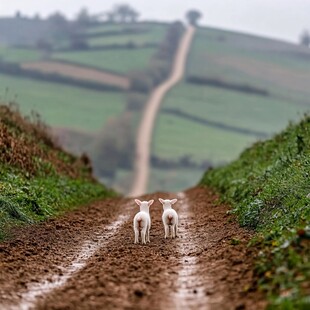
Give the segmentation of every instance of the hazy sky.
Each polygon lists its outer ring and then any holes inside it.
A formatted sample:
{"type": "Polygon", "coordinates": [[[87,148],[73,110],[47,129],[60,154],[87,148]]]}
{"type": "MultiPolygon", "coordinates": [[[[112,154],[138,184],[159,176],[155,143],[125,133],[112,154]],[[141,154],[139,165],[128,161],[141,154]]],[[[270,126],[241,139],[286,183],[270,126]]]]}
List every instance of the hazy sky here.
{"type": "Polygon", "coordinates": [[[121,3],[128,3],[135,7],[142,15],[142,19],[159,19],[168,21],[183,18],[184,12],[190,8],[197,8],[201,10],[204,16],[201,24],[246,32],[297,42],[300,33],[304,29],[310,29],[310,0],[119,0],[38,0],[0,0],[0,15],[12,15],[18,10],[25,14],[32,15],[39,13],[43,16],[55,11],[60,10],[70,17],[74,16],[81,7],[88,7],[91,13],[109,10],[113,5],[121,3]]]}

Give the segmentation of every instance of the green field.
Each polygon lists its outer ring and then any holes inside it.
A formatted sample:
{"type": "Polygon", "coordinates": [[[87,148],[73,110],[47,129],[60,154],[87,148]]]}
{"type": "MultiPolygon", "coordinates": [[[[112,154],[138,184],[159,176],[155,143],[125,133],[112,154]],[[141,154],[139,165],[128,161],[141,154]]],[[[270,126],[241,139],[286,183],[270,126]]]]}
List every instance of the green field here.
{"type": "Polygon", "coordinates": [[[42,53],[40,51],[33,49],[6,47],[0,47],[0,61],[11,62],[18,62],[16,63],[23,62],[34,61],[39,59],[42,57],[42,53]]]}
{"type": "Polygon", "coordinates": [[[174,109],[178,109],[191,115],[243,129],[250,129],[262,132],[268,134],[277,132],[285,127],[290,120],[296,120],[300,118],[301,114],[309,110],[310,105],[296,104],[287,99],[282,99],[275,97],[253,95],[207,86],[200,86],[183,82],[172,89],[162,104],[162,109],[168,108],[174,109]]]}
{"type": "Polygon", "coordinates": [[[100,69],[104,69],[123,74],[135,70],[139,70],[145,68],[148,64],[151,58],[155,51],[155,48],[143,48],[139,49],[119,49],[113,50],[91,51],[85,51],[67,52],[57,53],[53,55],[53,59],[62,60],[73,62],[84,65],[95,67],[100,69]]]}
{"type": "Polygon", "coordinates": [[[163,191],[178,192],[193,186],[193,184],[196,184],[197,180],[201,179],[202,175],[202,171],[198,169],[162,169],[152,168],[152,176],[149,181],[148,188],[148,192],[153,192],[158,191],[159,187],[163,191]]]}
{"type": "Polygon", "coordinates": [[[210,160],[218,164],[222,162],[231,160],[239,154],[243,148],[250,145],[250,143],[257,140],[257,138],[253,137],[206,126],[196,123],[192,121],[184,120],[172,115],[161,114],[157,122],[152,145],[153,154],[161,158],[168,159],[177,159],[185,155],[189,155],[194,161],[199,162],[206,160],[210,160]]]}
{"type": "Polygon", "coordinates": [[[308,101],[310,90],[308,86],[310,82],[310,52],[307,48],[283,42],[232,32],[209,28],[201,28],[197,31],[189,57],[187,68],[187,76],[200,76],[219,79],[219,80],[250,85],[267,90],[272,94],[282,98],[286,97],[294,101],[308,101]]]}
{"type": "MultiPolygon", "coordinates": [[[[163,39],[169,24],[145,23],[136,23],[132,25],[128,24],[101,24],[97,26],[88,28],[81,31],[82,34],[90,34],[102,33],[112,31],[119,31],[120,33],[91,37],[86,37],[86,41],[91,48],[84,51],[79,50],[59,51],[51,51],[47,54],[35,48],[20,48],[0,46],[0,61],[20,63],[39,60],[43,58],[47,60],[49,59],[69,61],[74,63],[115,72],[123,74],[127,74],[131,71],[141,70],[145,68],[156,51],[156,46],[152,47],[143,47],[143,44],[150,43],[159,44],[163,39]],[[138,47],[134,49],[127,48],[121,49],[117,48],[113,49],[102,50],[92,49],[94,47],[105,45],[125,45],[131,43],[138,47]],[[121,34],[125,30],[138,30],[138,33],[134,33],[121,34]]],[[[59,38],[54,44],[53,48],[68,48],[70,45],[70,39],[59,38]]]]}
{"type": "Polygon", "coordinates": [[[89,28],[87,32],[94,33],[98,33],[112,31],[121,31],[124,29],[132,29],[145,30],[145,32],[123,34],[107,35],[95,37],[89,37],[87,41],[90,47],[88,51],[78,51],[56,52],[51,55],[52,59],[74,62],[78,64],[95,67],[112,71],[119,73],[126,74],[132,71],[141,70],[147,66],[152,56],[156,52],[156,47],[143,47],[143,44],[148,43],[160,43],[164,38],[168,25],[152,23],[137,23],[133,25],[116,24],[116,25],[107,24],[89,28]],[[105,45],[124,45],[131,43],[142,47],[134,49],[123,48],[125,49],[92,50],[91,48],[93,47],[105,45]]]}
{"type": "MultiPolygon", "coordinates": [[[[161,110],[156,123],[152,147],[152,154],[164,159],[172,159],[176,160],[186,155],[198,162],[205,160],[211,161],[215,165],[235,159],[242,151],[252,143],[258,140],[258,135],[241,133],[239,129],[244,130],[255,131],[269,136],[285,128],[290,121],[295,121],[301,118],[304,113],[310,111],[310,51],[302,47],[278,41],[237,33],[208,28],[199,28],[196,33],[188,59],[185,79],[168,93],[161,106],[161,110]],[[236,85],[246,85],[267,91],[269,95],[265,96],[219,87],[194,84],[185,81],[189,76],[195,76],[209,78],[236,85]],[[189,118],[194,117],[218,124],[223,124],[224,128],[218,128],[211,124],[202,124],[189,118]],[[165,108],[185,113],[187,117],[165,112],[165,108]],[[224,127],[230,125],[230,129],[224,127]]],[[[175,177],[170,180],[170,185],[179,182],[179,177],[183,178],[182,182],[187,183],[186,179],[190,180],[190,184],[195,184],[193,177],[185,173],[179,175],[175,172],[175,177]]],[[[150,179],[156,179],[157,170],[153,168],[150,179]]],[[[165,185],[159,185],[158,189],[170,189],[165,185]]],[[[196,174],[196,183],[199,179],[199,173],[196,174]]]]}
{"type": "Polygon", "coordinates": [[[100,33],[114,31],[120,31],[124,28],[123,24],[117,23],[106,23],[98,25],[87,27],[87,28],[81,31],[81,33],[87,34],[100,33]]]}
{"type": "Polygon", "coordinates": [[[109,117],[118,115],[124,108],[124,99],[122,93],[106,92],[100,92],[52,83],[41,82],[27,79],[12,77],[0,74],[0,96],[3,101],[17,101],[23,114],[28,114],[33,110],[39,112],[45,122],[50,125],[57,127],[66,127],[89,131],[100,130],[109,117]]]}
{"type": "Polygon", "coordinates": [[[147,43],[159,43],[162,39],[164,36],[166,29],[165,27],[156,27],[152,28],[147,32],[143,33],[139,33],[127,34],[111,36],[106,36],[96,37],[88,39],[88,44],[92,47],[100,45],[104,45],[121,44],[133,43],[136,45],[141,45],[147,43]]]}

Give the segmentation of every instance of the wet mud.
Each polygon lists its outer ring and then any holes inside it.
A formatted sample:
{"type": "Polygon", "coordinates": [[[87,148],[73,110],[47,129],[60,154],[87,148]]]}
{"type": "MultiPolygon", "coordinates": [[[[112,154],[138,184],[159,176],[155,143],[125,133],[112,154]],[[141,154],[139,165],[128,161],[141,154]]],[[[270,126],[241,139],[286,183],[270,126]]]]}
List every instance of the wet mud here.
{"type": "Polygon", "coordinates": [[[117,199],[98,202],[71,212],[59,219],[54,219],[38,225],[25,228],[10,241],[0,244],[0,308],[7,309],[216,309],[263,309],[265,305],[264,297],[256,288],[256,279],[253,272],[254,259],[257,254],[255,250],[246,246],[253,233],[238,226],[234,218],[227,214],[228,207],[217,203],[217,196],[208,189],[196,188],[179,195],[175,208],[179,215],[179,239],[164,239],[164,229],[161,221],[162,207],[157,198],[175,198],[177,194],[156,193],[139,199],[157,199],[151,207],[152,228],[150,236],[151,242],[146,245],[135,245],[132,223],[133,218],[138,209],[132,199],[117,199]]]}

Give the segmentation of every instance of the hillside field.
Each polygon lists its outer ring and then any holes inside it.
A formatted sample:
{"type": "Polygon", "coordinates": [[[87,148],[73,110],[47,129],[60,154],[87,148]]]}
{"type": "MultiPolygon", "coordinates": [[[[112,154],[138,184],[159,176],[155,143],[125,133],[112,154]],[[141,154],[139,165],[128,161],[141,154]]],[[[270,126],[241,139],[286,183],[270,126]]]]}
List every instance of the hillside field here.
{"type": "MultiPolygon", "coordinates": [[[[210,160],[215,166],[235,159],[241,151],[252,143],[270,136],[286,127],[288,122],[300,119],[304,113],[310,111],[310,90],[308,86],[310,82],[310,51],[305,48],[287,43],[244,34],[209,28],[199,28],[196,33],[188,60],[186,74],[182,83],[172,89],[162,104],[156,127],[151,153],[164,159],[177,159],[185,155],[190,156],[194,161],[210,160]]],[[[188,174],[188,178],[194,183],[198,180],[188,174]]],[[[158,173],[158,169],[154,169],[151,179],[158,173]]],[[[163,190],[170,188],[165,185],[158,188],[163,190]]],[[[158,187],[166,182],[159,182],[158,187]]],[[[176,183],[175,179],[170,183],[176,183]]]]}
{"type": "Polygon", "coordinates": [[[56,127],[65,127],[78,129],[88,131],[96,131],[101,129],[103,125],[110,117],[118,115],[124,109],[124,99],[122,93],[108,92],[102,92],[84,89],[52,83],[43,82],[21,78],[18,78],[0,74],[0,96],[2,100],[7,102],[14,101],[18,103],[23,113],[29,115],[31,111],[35,111],[39,113],[47,124],[56,127]]]}
{"type": "Polygon", "coordinates": [[[128,49],[106,50],[82,51],[62,52],[53,54],[53,59],[58,60],[68,61],[79,65],[90,66],[94,68],[105,69],[116,73],[125,74],[135,70],[140,70],[147,66],[149,62],[151,57],[154,53],[156,49],[150,48],[140,48],[138,49],[128,49]]]}

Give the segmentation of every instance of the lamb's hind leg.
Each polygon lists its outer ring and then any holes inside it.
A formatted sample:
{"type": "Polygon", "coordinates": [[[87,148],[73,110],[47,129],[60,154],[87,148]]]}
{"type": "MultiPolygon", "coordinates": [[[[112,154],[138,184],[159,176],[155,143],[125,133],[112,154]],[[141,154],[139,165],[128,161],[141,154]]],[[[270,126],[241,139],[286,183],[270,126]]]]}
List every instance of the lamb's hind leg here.
{"type": "Polygon", "coordinates": [[[179,237],[178,230],[178,222],[177,220],[175,227],[175,236],[178,237],[179,237]]]}
{"type": "Polygon", "coordinates": [[[164,229],[165,227],[165,238],[168,238],[169,236],[169,226],[165,224],[164,229]]]}
{"type": "Polygon", "coordinates": [[[176,237],[175,233],[175,229],[176,225],[175,224],[171,226],[171,230],[172,238],[175,238],[176,237]]]}
{"type": "Polygon", "coordinates": [[[148,226],[147,231],[147,235],[146,233],[147,237],[147,240],[145,241],[150,242],[150,226],[148,226]]]}
{"type": "Polygon", "coordinates": [[[135,235],[135,239],[134,241],[135,245],[137,243],[139,243],[139,230],[135,228],[134,231],[135,235]]]}
{"type": "Polygon", "coordinates": [[[142,244],[146,244],[146,238],[147,228],[146,227],[142,229],[141,234],[142,244]]]}

